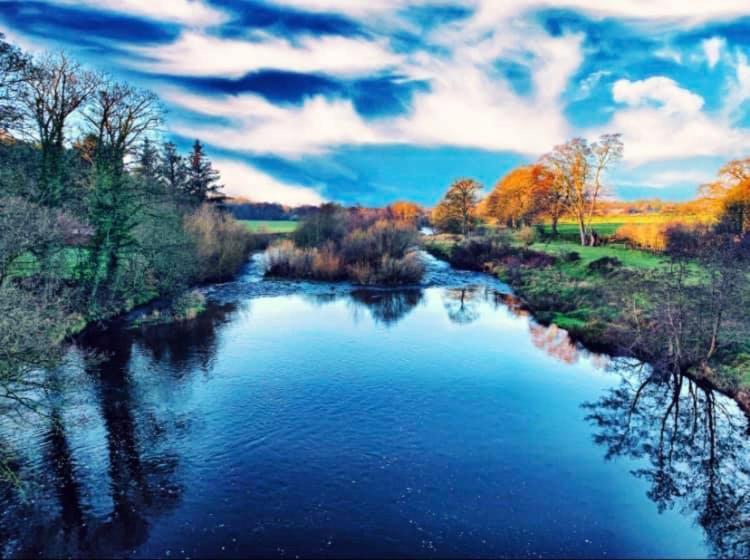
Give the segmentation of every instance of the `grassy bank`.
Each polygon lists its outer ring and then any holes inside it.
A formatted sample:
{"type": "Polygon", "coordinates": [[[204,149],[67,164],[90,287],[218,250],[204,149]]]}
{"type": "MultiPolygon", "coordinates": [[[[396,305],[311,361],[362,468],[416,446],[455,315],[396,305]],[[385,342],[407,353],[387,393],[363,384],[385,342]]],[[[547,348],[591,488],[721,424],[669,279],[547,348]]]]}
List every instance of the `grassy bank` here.
{"type": "MultiPolygon", "coordinates": [[[[709,336],[710,322],[701,309],[709,306],[702,297],[701,287],[709,273],[696,263],[685,264],[679,277],[673,272],[674,264],[666,256],[619,246],[583,247],[564,241],[535,242],[526,247],[513,238],[493,243],[485,239],[466,241],[457,236],[438,236],[424,240],[426,250],[458,267],[484,271],[497,275],[511,286],[539,322],[559,326],[590,348],[612,354],[632,356],[661,367],[668,367],[666,354],[676,343],[698,346],[709,336]],[[684,311],[685,340],[667,338],[673,334],[664,325],[664,300],[674,298],[684,311]],[[681,283],[673,285],[678,277],[681,283]]],[[[698,364],[685,359],[677,363],[682,373],[704,381],[738,400],[746,411],[750,411],[750,338],[744,335],[748,330],[748,321],[739,310],[736,315],[725,319],[726,328],[725,343],[707,360],[698,364]]]]}

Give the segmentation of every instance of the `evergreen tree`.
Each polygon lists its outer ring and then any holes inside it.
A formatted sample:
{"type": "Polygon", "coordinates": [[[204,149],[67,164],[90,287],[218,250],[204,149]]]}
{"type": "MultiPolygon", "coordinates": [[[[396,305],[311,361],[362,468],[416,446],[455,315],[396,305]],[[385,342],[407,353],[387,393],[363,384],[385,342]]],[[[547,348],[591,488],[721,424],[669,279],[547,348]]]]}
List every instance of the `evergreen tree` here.
{"type": "Polygon", "coordinates": [[[203,147],[199,140],[196,140],[189,158],[187,193],[190,199],[196,204],[200,204],[207,201],[219,202],[224,199],[220,192],[223,187],[219,182],[220,176],[204,153],[203,147]]]}
{"type": "Polygon", "coordinates": [[[168,192],[175,194],[187,192],[187,166],[184,157],[178,153],[176,145],[171,142],[166,142],[163,146],[159,158],[159,164],[158,175],[168,192]]]}
{"type": "Polygon", "coordinates": [[[149,138],[145,138],[139,151],[137,157],[137,163],[135,173],[137,176],[151,183],[156,183],[159,173],[159,155],[154,145],[149,138]]]}

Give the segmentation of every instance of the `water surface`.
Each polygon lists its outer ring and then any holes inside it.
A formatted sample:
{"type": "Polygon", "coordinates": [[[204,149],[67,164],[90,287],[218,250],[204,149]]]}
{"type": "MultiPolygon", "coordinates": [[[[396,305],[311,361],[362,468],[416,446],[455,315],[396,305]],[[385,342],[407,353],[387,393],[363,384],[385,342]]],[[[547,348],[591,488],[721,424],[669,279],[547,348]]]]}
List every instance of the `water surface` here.
{"type": "Polygon", "coordinates": [[[3,450],[14,458],[24,480],[22,492],[7,486],[0,524],[0,556],[277,557],[539,557],[691,557],[744,555],[748,545],[748,450],[744,420],[732,402],[680,378],[654,378],[646,368],[629,368],[573,345],[563,331],[535,324],[507,295],[507,287],[484,276],[455,272],[432,260],[425,285],[398,291],[363,291],[347,286],[261,280],[255,261],[239,280],[206,290],[213,301],[207,313],[190,323],[134,329],[118,323],[83,337],[81,347],[101,354],[99,362],[84,367],[75,384],[64,384],[48,417],[2,422],[3,450]]]}

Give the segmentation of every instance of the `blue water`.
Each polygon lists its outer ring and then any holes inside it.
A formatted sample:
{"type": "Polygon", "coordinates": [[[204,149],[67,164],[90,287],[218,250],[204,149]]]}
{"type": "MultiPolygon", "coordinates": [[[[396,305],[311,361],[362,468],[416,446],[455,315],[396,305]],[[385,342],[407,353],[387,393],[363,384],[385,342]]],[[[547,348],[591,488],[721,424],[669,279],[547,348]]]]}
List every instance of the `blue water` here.
{"type": "Polygon", "coordinates": [[[191,323],[136,329],[118,323],[83,337],[79,347],[102,354],[97,364],[69,366],[74,383],[65,384],[50,418],[3,422],[4,447],[16,458],[24,481],[22,491],[6,487],[0,530],[1,556],[266,557],[700,557],[738,554],[747,543],[747,507],[737,498],[748,489],[745,423],[731,402],[682,380],[660,379],[648,383],[631,411],[636,390],[646,374],[575,347],[563,332],[537,325],[506,296],[504,286],[432,265],[427,285],[404,291],[357,291],[349,287],[261,281],[253,264],[240,280],[207,290],[214,302],[204,316],[191,323]],[[684,403],[674,421],[668,404],[684,403]],[[666,438],[659,433],[666,414],[666,438]]]}

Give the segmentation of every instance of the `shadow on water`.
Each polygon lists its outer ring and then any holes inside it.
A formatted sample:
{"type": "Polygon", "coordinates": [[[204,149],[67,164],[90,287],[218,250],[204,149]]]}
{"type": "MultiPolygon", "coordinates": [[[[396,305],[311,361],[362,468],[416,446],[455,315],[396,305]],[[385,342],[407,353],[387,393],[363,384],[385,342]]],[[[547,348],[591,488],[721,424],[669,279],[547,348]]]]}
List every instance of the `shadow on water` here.
{"type": "Polygon", "coordinates": [[[206,310],[193,320],[131,329],[134,342],[154,361],[161,364],[168,364],[176,375],[190,371],[191,366],[205,370],[209,369],[217,353],[218,333],[221,326],[229,323],[238,309],[238,304],[209,304],[206,310]]]}
{"type": "Polygon", "coordinates": [[[648,466],[636,469],[633,474],[649,483],[648,497],[663,511],[675,507],[696,520],[703,529],[715,557],[750,558],[750,445],[746,436],[747,421],[732,401],[680,375],[658,375],[642,365],[632,365],[625,369],[622,383],[597,401],[583,404],[588,420],[596,427],[595,442],[605,448],[607,459],[622,457],[646,459],[648,466]]]}
{"type": "Polygon", "coordinates": [[[179,480],[180,456],[174,445],[190,428],[190,420],[162,408],[157,409],[143,401],[134,380],[134,353],[142,355],[158,367],[159,373],[172,372],[177,375],[158,380],[168,388],[184,374],[210,366],[217,349],[218,330],[229,321],[235,310],[233,305],[213,306],[196,321],[132,329],[122,321],[98,329],[90,329],[77,341],[81,348],[100,357],[85,367],[94,397],[94,407],[104,433],[101,454],[106,457],[104,472],[94,472],[94,487],[86,483],[86,458],[77,457],[69,436],[80,429],[87,430],[87,424],[65,417],[59,407],[52,408],[46,419],[47,427],[42,436],[43,452],[33,465],[18,465],[22,474],[34,471],[35,479],[23,481],[28,495],[12,496],[13,488],[5,487],[4,495],[16,503],[2,517],[0,536],[2,556],[37,557],[104,557],[119,556],[133,551],[147,541],[152,521],[179,506],[184,490],[179,480]]]}

